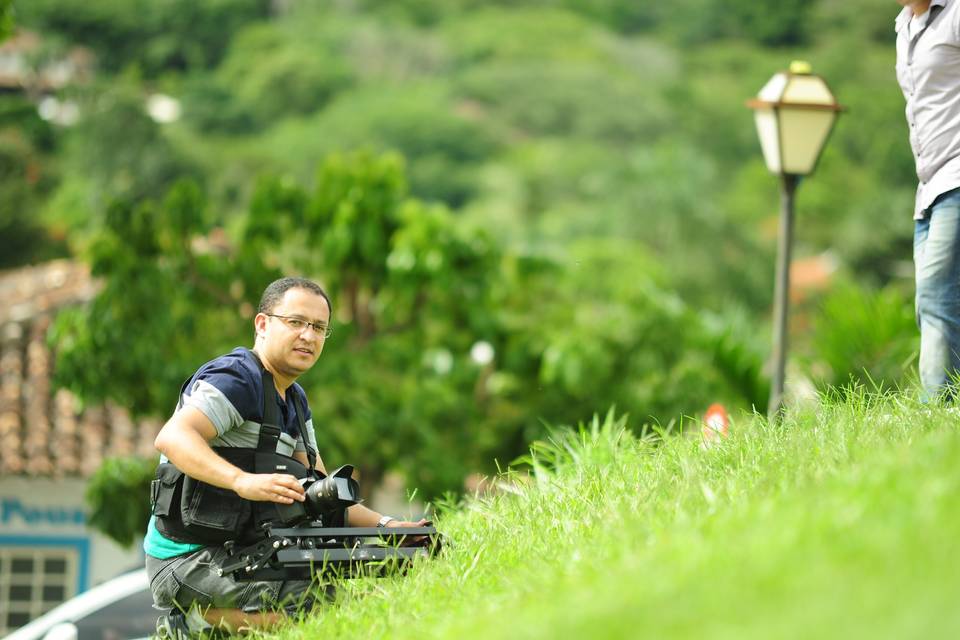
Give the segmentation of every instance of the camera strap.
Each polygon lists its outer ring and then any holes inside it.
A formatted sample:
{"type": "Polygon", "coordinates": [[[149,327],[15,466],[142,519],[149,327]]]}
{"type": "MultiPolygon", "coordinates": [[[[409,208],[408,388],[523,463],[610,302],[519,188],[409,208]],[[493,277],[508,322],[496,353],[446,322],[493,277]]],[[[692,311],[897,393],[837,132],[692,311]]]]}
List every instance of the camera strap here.
{"type": "Polygon", "coordinates": [[[293,402],[300,432],[300,436],[304,446],[309,464],[309,471],[313,472],[316,466],[316,453],[311,447],[307,437],[305,420],[303,416],[304,412],[300,405],[296,395],[293,395],[293,402]]]}
{"type": "MultiPolygon", "coordinates": [[[[273,376],[264,366],[257,353],[251,350],[250,351],[260,368],[262,380],[262,419],[258,449],[262,451],[275,452],[281,429],[282,423],[276,400],[276,394],[273,376]]],[[[316,460],[316,453],[310,446],[306,431],[306,426],[304,418],[304,410],[301,406],[296,394],[293,394],[293,403],[301,439],[304,444],[310,472],[315,468],[316,460]]]]}

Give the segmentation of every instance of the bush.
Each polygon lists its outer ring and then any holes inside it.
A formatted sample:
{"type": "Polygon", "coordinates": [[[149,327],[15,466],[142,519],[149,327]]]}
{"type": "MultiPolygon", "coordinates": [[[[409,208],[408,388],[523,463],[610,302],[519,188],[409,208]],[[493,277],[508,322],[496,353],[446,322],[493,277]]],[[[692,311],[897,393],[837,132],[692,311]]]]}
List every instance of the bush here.
{"type": "Polygon", "coordinates": [[[906,384],[916,356],[919,342],[912,301],[904,292],[891,285],[879,290],[872,290],[852,284],[843,284],[830,293],[823,302],[813,326],[811,371],[819,388],[824,389],[857,384],[887,388],[900,387],[906,384]]]}
{"type": "Polygon", "coordinates": [[[89,525],[124,547],[129,547],[140,539],[146,532],[147,523],[150,517],[150,484],[153,479],[158,462],[156,458],[147,459],[128,457],[106,459],[90,480],[85,495],[86,501],[91,510],[89,525]]]}

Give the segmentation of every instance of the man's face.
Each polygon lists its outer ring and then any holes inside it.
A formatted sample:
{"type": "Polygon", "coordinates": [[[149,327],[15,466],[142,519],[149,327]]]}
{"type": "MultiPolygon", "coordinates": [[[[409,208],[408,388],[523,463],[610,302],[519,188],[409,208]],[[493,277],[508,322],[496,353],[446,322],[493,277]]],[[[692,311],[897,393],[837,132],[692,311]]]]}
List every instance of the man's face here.
{"type": "Polygon", "coordinates": [[[279,373],[292,379],[306,372],[314,365],[321,353],[325,342],[324,334],[308,324],[329,326],[329,309],[323,297],[307,289],[293,288],[286,291],[280,302],[267,314],[261,313],[256,316],[255,325],[260,343],[261,354],[279,373]]]}

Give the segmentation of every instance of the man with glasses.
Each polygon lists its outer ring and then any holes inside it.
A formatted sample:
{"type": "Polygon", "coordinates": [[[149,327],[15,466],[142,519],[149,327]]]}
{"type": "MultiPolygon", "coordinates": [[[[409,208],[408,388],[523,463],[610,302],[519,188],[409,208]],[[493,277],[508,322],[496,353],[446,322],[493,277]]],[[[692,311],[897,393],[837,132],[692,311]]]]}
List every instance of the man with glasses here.
{"type": "MultiPolygon", "coordinates": [[[[308,465],[308,452],[317,452],[313,423],[305,392],[295,381],[316,363],[330,334],[331,303],[321,286],[304,278],[284,278],[271,283],[264,292],[254,321],[255,341],[253,350],[238,348],[201,366],[182,388],[177,409],[159,433],[154,444],[163,455],[160,462],[168,462],[183,475],[233,493],[248,501],[287,504],[304,500],[303,488],[294,476],[280,473],[255,473],[232,464],[211,447],[257,449],[268,401],[277,403],[280,429],[275,452],[308,465]],[[274,389],[264,390],[264,381],[272,378],[274,389]]],[[[217,576],[210,566],[226,557],[223,546],[171,539],[155,500],[154,512],[143,544],[156,607],[173,612],[159,618],[157,632],[162,639],[197,637],[216,628],[236,633],[241,628],[269,628],[293,611],[313,605],[309,581],[237,582],[230,576],[217,576]]],[[[422,526],[427,522],[400,522],[357,504],[347,509],[347,526],[371,527],[422,526]]],[[[316,456],[316,468],[326,474],[322,461],[316,456]]]]}

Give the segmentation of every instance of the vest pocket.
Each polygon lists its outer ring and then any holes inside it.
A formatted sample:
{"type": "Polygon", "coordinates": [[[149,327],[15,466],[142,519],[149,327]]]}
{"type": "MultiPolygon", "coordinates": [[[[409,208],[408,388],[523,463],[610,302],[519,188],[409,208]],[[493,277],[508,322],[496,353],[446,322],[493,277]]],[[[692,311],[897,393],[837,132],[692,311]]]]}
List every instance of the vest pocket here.
{"type": "Polygon", "coordinates": [[[243,499],[232,490],[224,489],[193,479],[188,476],[184,480],[182,515],[183,524],[187,527],[205,527],[224,532],[238,532],[240,523],[245,521],[250,513],[250,503],[243,499]]]}
{"type": "Polygon", "coordinates": [[[163,463],[158,466],[155,479],[151,481],[151,499],[152,513],[157,516],[170,516],[178,493],[178,482],[183,474],[173,465],[169,463],[163,463]]]}

